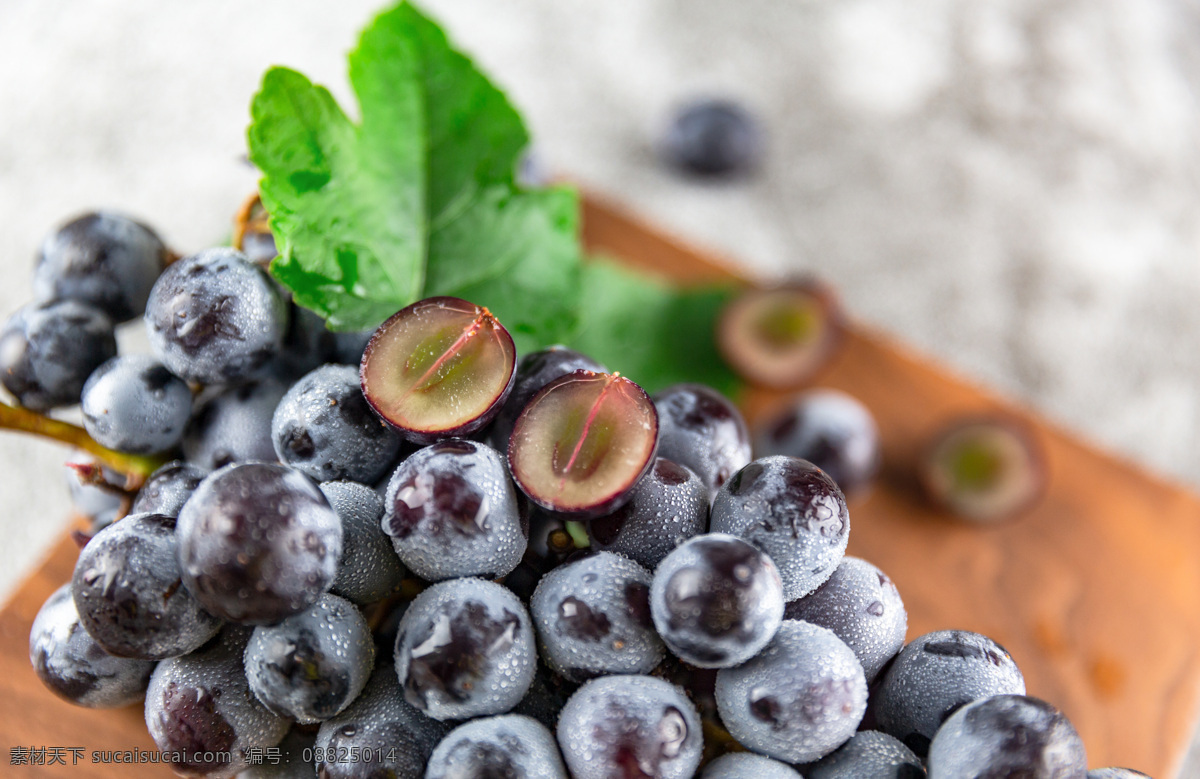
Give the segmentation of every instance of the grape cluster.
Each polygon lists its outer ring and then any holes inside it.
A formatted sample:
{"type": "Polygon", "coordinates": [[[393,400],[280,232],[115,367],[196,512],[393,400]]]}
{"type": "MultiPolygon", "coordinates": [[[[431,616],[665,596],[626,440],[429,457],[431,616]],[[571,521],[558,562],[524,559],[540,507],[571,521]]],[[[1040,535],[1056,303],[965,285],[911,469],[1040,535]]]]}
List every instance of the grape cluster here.
{"type": "Polygon", "coordinates": [[[76,220],[48,239],[39,265],[37,303],[11,317],[0,337],[0,378],[21,403],[38,412],[80,402],[90,434],[113,450],[162,458],[136,494],[122,494],[122,475],[81,460],[90,482],[77,488],[94,523],[70,581],[47,600],[30,632],[30,661],[51,691],[82,706],[121,706],[144,695],[146,724],[159,748],[179,754],[174,770],[185,776],[460,777],[634,778],[833,777],[1086,776],[1084,746],[1062,712],[1031,696],[1011,655],[987,636],[951,629],[905,641],[908,619],[896,584],[868,561],[845,556],[851,517],[842,488],[860,490],[878,465],[877,434],[866,412],[842,397],[811,396],[772,423],[755,460],[749,431],[736,406],[708,387],[682,383],[652,395],[586,356],[558,346],[519,357],[504,326],[485,309],[455,298],[426,299],[400,311],[372,336],[335,337],[287,296],[257,264],[233,249],[213,249],[173,262],[151,230],[131,220],[104,213],[76,220]],[[112,324],[144,313],[153,355],[116,355],[112,324]],[[291,767],[249,766],[250,752],[278,746],[291,767]]]}

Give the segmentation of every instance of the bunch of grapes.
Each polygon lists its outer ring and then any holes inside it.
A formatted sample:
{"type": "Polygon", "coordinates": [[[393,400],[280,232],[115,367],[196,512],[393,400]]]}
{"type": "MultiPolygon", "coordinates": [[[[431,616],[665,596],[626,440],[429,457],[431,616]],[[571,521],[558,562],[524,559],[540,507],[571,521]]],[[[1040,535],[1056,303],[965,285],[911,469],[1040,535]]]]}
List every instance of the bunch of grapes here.
{"type": "Polygon", "coordinates": [[[683,383],[649,397],[635,382],[565,347],[519,356],[506,329],[488,310],[456,298],[424,299],[398,312],[373,333],[334,335],[314,315],[294,305],[261,267],[272,252],[216,248],[173,260],[152,230],[123,217],[99,213],[74,221],[47,239],[38,264],[35,303],[10,317],[0,337],[0,381],[27,409],[42,411],[80,403],[89,435],[114,451],[169,459],[124,503],[101,500],[117,477],[102,470],[84,508],[94,521],[71,580],[50,597],[33,624],[29,652],[38,675],[58,696],[86,707],[122,706],[144,697],[146,726],[177,772],[190,776],[663,778],[1088,776],[1082,740],[1059,710],[1030,696],[1013,657],[987,636],[948,629],[905,642],[907,616],[896,585],[872,563],[845,555],[851,520],[842,488],[860,488],[877,465],[877,434],[862,408],[828,396],[767,433],[754,460],[748,429],[736,406],[710,388],[683,383]],[[113,325],[143,314],[153,355],[116,355],[113,325]],[[248,756],[277,747],[281,763],[254,766],[248,756]]]}

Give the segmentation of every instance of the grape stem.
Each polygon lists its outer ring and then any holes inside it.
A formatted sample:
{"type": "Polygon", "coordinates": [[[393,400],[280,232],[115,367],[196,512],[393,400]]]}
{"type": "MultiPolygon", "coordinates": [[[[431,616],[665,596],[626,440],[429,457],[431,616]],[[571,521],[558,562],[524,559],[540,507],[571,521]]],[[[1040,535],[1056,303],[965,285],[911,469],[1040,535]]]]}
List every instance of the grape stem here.
{"type": "Polygon", "coordinates": [[[27,409],[13,406],[0,402],[0,428],[27,433],[63,443],[88,452],[105,465],[123,474],[126,478],[124,489],[131,492],[139,488],[150,474],[167,461],[161,457],[127,454],[103,446],[95,441],[82,427],[46,416],[27,409]]]}

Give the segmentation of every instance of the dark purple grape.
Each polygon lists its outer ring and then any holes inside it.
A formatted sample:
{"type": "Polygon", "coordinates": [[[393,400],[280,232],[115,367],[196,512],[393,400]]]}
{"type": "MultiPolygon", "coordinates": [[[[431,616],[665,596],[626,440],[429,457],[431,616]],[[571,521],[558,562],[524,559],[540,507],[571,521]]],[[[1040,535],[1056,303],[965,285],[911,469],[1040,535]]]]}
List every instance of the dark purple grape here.
{"type": "Polygon", "coordinates": [[[438,583],[425,590],[412,602],[400,623],[395,652],[396,671],[408,701],[429,716],[441,721],[504,713],[510,710],[522,699],[532,683],[536,661],[534,632],[527,611],[512,593],[500,585],[479,579],[465,578],[438,583]]]}
{"type": "Polygon", "coordinates": [[[801,763],[817,760],[832,752],[854,734],[867,706],[867,686],[862,669],[850,648],[829,630],[797,620],[784,620],[771,643],[760,653],[742,665],[717,671],[716,698],[722,721],[732,736],[745,747],[789,763],[801,763]]]}
{"type": "Polygon", "coordinates": [[[881,462],[879,434],[873,415],[863,404],[848,394],[834,389],[819,389],[806,392],[787,405],[762,426],[755,440],[754,449],[756,457],[786,455],[810,461],[827,473],[848,496],[865,491],[873,480],[881,462]]]}
{"type": "Polygon", "coordinates": [[[196,777],[231,777],[247,766],[246,750],[253,748],[265,750],[278,744],[288,731],[289,722],[267,710],[250,692],[243,668],[242,655],[251,630],[238,626],[229,626],[213,641],[194,653],[160,662],[151,678],[145,701],[145,720],[151,736],[160,750],[169,754],[171,768],[178,774],[196,777]]]}
{"type": "Polygon", "coordinates": [[[446,735],[433,752],[426,770],[425,779],[463,779],[467,777],[506,779],[569,779],[554,736],[546,726],[529,717],[513,714],[477,719],[459,726],[446,735]]]}
{"type": "Polygon", "coordinates": [[[227,466],[206,477],[180,512],[177,527],[183,583],[210,613],[232,621],[253,624],[272,624],[305,609],[333,584],[342,547],[342,526],[339,518],[315,484],[301,473],[280,465],[251,463],[227,466]]]}
{"type": "Polygon", "coordinates": [[[926,772],[921,760],[909,748],[893,737],[877,731],[859,731],[838,749],[816,763],[804,767],[804,779],[860,779],[867,777],[882,779],[925,779],[926,772]]]}
{"type": "Polygon", "coordinates": [[[406,702],[391,664],[380,662],[357,701],[343,712],[321,724],[316,741],[317,775],[321,779],[423,779],[427,762],[435,746],[447,731],[447,726],[426,716],[406,702]]]}
{"type": "Polygon", "coordinates": [[[773,389],[794,389],[804,386],[829,362],[843,339],[845,324],[841,307],[832,289],[824,284],[809,279],[781,288],[748,290],[727,305],[717,324],[717,344],[722,357],[745,380],[755,385],[773,389]]]}
{"type": "Polygon", "coordinates": [[[929,748],[929,774],[932,778],[965,776],[986,777],[1044,777],[1055,779],[1087,779],[1087,761],[1083,741],[1063,713],[1045,701],[1022,695],[998,695],[968,703],[950,716],[940,727],[929,748]]]}
{"type": "Polygon", "coordinates": [[[618,675],[599,678],[584,684],[569,700],[563,710],[557,728],[557,737],[564,759],[574,779],[609,779],[616,777],[667,779],[686,779],[693,776],[700,762],[703,743],[700,719],[694,707],[680,688],[652,676],[618,675]]]}
{"type": "Polygon", "coordinates": [[[830,477],[807,461],[780,456],[755,460],[736,473],[716,495],[710,516],[710,531],[738,536],[751,543],[769,556],[779,569],[783,582],[785,599],[790,602],[810,593],[829,578],[842,558],[848,543],[850,520],[844,496],[830,477]]]}
{"type": "Polygon", "coordinates": [[[272,415],[288,388],[276,379],[265,379],[261,381],[228,388],[207,398],[197,409],[185,433],[182,446],[186,459],[199,467],[211,470],[233,463],[256,461],[274,462],[276,458],[271,432],[272,415]]]}
{"type": "Polygon", "coordinates": [[[541,508],[583,519],[594,518],[614,511],[630,499],[634,488],[653,463],[658,435],[658,423],[654,405],[639,386],[620,375],[577,371],[550,382],[529,402],[516,422],[509,444],[508,459],[514,480],[529,499],[541,508]]]}
{"type": "Polygon", "coordinates": [[[696,473],[708,489],[708,497],[711,501],[718,489],[751,460],[751,444],[748,428],[739,410],[725,397],[711,388],[697,384],[677,384],[663,390],[654,396],[654,402],[659,418],[659,456],[684,466],[696,473]]]}
{"type": "Polygon", "coordinates": [[[665,651],[650,619],[649,595],[651,579],[650,573],[633,561],[611,552],[601,552],[561,565],[543,576],[530,601],[530,612],[537,630],[542,660],[553,670],[570,681],[581,682],[600,675],[627,673],[644,674],[653,670],[663,658],[665,651]]]}
{"type": "Polygon", "coordinates": [[[131,513],[153,513],[176,517],[184,504],[207,474],[205,470],[193,465],[177,460],[161,466],[144,483],[132,505],[131,513]]]}
{"type": "Polygon", "coordinates": [[[353,603],[336,595],[325,594],[307,609],[274,625],[256,627],[247,645],[244,657],[245,673],[251,689],[260,702],[272,712],[305,724],[311,724],[328,719],[348,707],[363,689],[374,666],[375,652],[370,629],[363,615],[353,603]]]}
{"type": "Polygon", "coordinates": [[[488,432],[488,442],[499,451],[506,451],[517,418],[528,403],[539,391],[552,381],[578,370],[586,370],[598,373],[606,373],[607,369],[603,365],[580,353],[560,345],[556,345],[525,355],[518,363],[513,387],[503,407],[494,420],[488,432]]]}
{"type": "Polygon", "coordinates": [[[140,514],[127,517],[99,531],[82,550],[75,566],[71,587],[81,622],[96,641],[110,653],[119,656],[155,660],[182,655],[195,650],[217,634],[222,620],[207,613],[182,584],[174,519],[163,515],[140,514]]]}
{"type": "Polygon", "coordinates": [[[192,394],[186,383],[149,355],[132,355],[112,358],[97,368],[89,377],[82,390],[81,405],[86,430],[98,443],[118,451],[142,454],[166,451],[179,444],[191,414],[192,394]]]}
{"type": "Polygon", "coordinates": [[[521,522],[515,490],[499,453],[484,444],[461,439],[446,439],[415,452],[397,467],[391,478],[384,503],[383,529],[390,537],[397,556],[415,574],[431,582],[466,576],[502,577],[513,571],[526,551],[527,540],[521,522]]]}
{"type": "Polygon", "coordinates": [[[610,551],[629,557],[652,571],[666,555],[686,540],[707,530],[709,508],[707,488],[692,470],[659,456],[650,470],[638,483],[629,502],[610,514],[587,522],[586,527],[592,548],[610,551]]]}
{"type": "Polygon", "coordinates": [[[1046,486],[1045,458],[1032,433],[1021,423],[1009,417],[981,417],[953,421],[935,436],[921,462],[919,474],[926,492],[934,503],[958,516],[975,522],[986,523],[1008,519],[1030,508],[1040,497],[1046,486]]]}
{"type": "Polygon", "coordinates": [[[713,178],[728,177],[747,174],[758,165],[763,146],[762,131],[757,122],[740,106],[728,100],[718,99],[706,99],[690,103],[675,113],[663,143],[663,154],[671,165],[687,174],[713,178]]]}
{"type": "Polygon", "coordinates": [[[488,310],[454,297],[438,297],[421,300],[405,308],[383,323],[368,343],[361,364],[361,383],[363,394],[376,412],[411,441],[426,444],[442,438],[468,435],[486,426],[498,414],[512,387],[515,374],[515,348],[511,336],[488,310]]]}
{"type": "Polygon", "coordinates": [[[707,534],[690,539],[669,554],[656,569],[650,592],[650,609],[654,624],[666,645],[680,659],[700,668],[720,668],[738,665],[756,655],[773,637],[782,620],[784,605],[780,575],[771,559],[742,539],[722,534],[707,534]]]}
{"type": "Polygon", "coordinates": [[[341,520],[343,531],[343,551],[331,591],[362,605],[372,603],[398,591],[405,572],[381,526],[383,511],[383,501],[375,491],[364,485],[348,481],[322,483],[319,487],[341,520]]]}
{"type": "Polygon", "coordinates": [[[145,690],[154,667],[153,661],[114,657],[104,651],[86,631],[80,623],[68,583],[54,592],[40,609],[33,622],[29,638],[30,660],[37,675],[46,687],[64,700],[84,707],[105,708],[126,706],[140,699],[145,690]]]}
{"type": "Polygon", "coordinates": [[[102,364],[118,353],[112,321],[104,313],[82,302],[66,300],[38,306],[27,305],[10,316],[0,331],[0,381],[22,406],[41,412],[78,403],[87,378],[102,364]]]}
{"type": "Polygon", "coordinates": [[[275,452],[280,460],[318,481],[347,480],[373,484],[388,471],[400,450],[401,437],[373,412],[362,393],[356,368],[349,366],[327,364],[305,374],[285,394],[274,411],[271,432],[275,452]]]}
{"type": "Polygon", "coordinates": [[[154,231],[133,219],[115,213],[97,212],[83,215],[64,225],[45,239],[38,256],[33,280],[35,300],[40,303],[69,299],[87,303],[103,311],[117,323],[137,317],[144,311],[148,295],[166,262],[169,252],[154,231]]]}
{"type": "Polygon", "coordinates": [[[988,637],[967,631],[936,631],[919,637],[908,644],[883,673],[882,681],[872,698],[872,709],[879,729],[898,738],[919,756],[924,756],[935,733],[951,713],[973,700],[1003,694],[1023,695],[1025,691],[1024,679],[1016,664],[1006,650],[988,637]]]}
{"type": "Polygon", "coordinates": [[[168,267],[155,282],[146,305],[145,320],[153,352],[171,372],[189,381],[205,384],[228,384],[248,379],[279,354],[287,331],[289,314],[286,302],[265,271],[232,248],[213,248],[179,260],[168,267]]]}
{"type": "Polygon", "coordinates": [[[830,629],[851,647],[862,664],[868,682],[872,681],[888,661],[903,648],[907,627],[907,614],[897,588],[885,574],[872,564],[859,558],[845,557],[829,579],[809,595],[786,604],[784,616],[788,619],[799,619],[830,629]]]}
{"type": "Polygon", "coordinates": [[[700,775],[698,779],[747,779],[752,776],[756,779],[804,779],[800,774],[785,764],[764,756],[745,752],[738,752],[724,755],[709,763],[700,775]]]}

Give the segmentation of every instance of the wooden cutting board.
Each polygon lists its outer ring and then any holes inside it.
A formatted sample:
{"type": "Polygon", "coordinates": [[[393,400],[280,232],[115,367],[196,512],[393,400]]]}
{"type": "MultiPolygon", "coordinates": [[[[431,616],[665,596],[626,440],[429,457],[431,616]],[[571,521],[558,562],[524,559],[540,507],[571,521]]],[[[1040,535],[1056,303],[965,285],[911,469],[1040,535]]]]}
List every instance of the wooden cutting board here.
{"type": "MultiPolygon", "coordinates": [[[[872,330],[855,323],[841,351],[817,382],[857,395],[877,416],[885,453],[881,481],[867,497],[851,503],[850,553],[871,560],[895,580],[909,612],[909,638],[937,629],[960,628],[986,633],[1008,648],[1025,674],[1029,693],[1062,707],[1085,738],[1091,766],[1124,765],[1167,779],[1176,775],[1196,722],[1200,683],[1200,498],[1091,448],[1050,425],[964,381],[872,330]],[[1027,420],[1046,451],[1050,476],[1048,491],[1038,506],[1010,524],[985,529],[966,525],[931,510],[922,499],[913,474],[916,451],[941,424],[962,414],[998,410],[1027,420]]],[[[3,775],[91,777],[170,776],[162,766],[123,766],[93,762],[93,750],[153,749],[139,707],[101,712],[69,707],[44,690],[28,665],[28,628],[41,603],[70,576],[76,555],[74,544],[65,537],[0,613],[0,761],[3,775]],[[66,750],[64,767],[9,767],[13,747],[82,747],[78,766],[66,750]]],[[[669,239],[593,198],[585,204],[585,239],[590,247],[685,282],[733,279],[718,259],[669,239]]],[[[786,399],[783,395],[754,391],[740,399],[752,425],[786,399]]]]}

